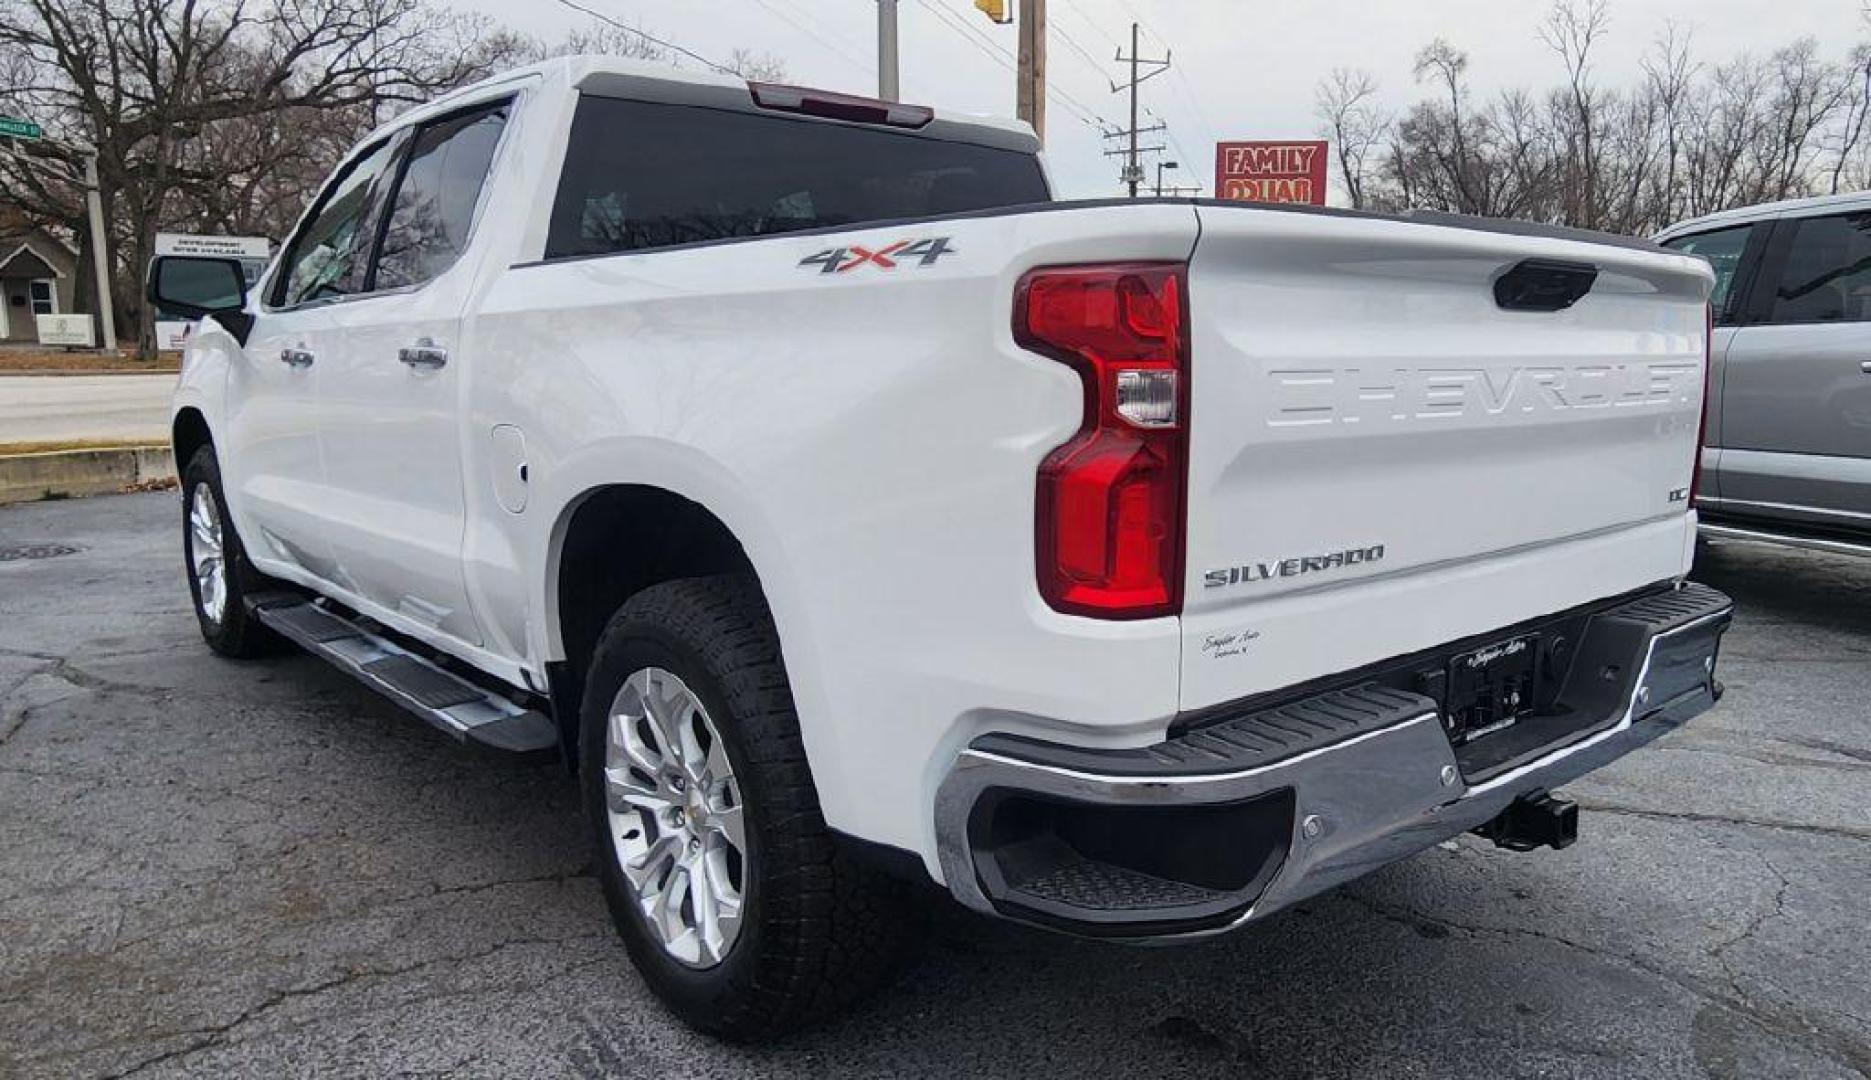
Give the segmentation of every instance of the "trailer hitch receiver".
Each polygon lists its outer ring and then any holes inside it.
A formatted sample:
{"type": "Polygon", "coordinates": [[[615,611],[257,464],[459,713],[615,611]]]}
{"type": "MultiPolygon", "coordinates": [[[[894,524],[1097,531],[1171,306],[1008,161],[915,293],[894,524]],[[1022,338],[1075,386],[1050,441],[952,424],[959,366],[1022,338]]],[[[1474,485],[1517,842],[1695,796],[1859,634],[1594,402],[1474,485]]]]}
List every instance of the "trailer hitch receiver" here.
{"type": "Polygon", "coordinates": [[[1476,834],[1492,840],[1497,846],[1516,851],[1531,851],[1541,847],[1563,849],[1576,841],[1578,833],[1578,807],[1572,801],[1538,790],[1520,796],[1496,817],[1475,830],[1476,834]]]}

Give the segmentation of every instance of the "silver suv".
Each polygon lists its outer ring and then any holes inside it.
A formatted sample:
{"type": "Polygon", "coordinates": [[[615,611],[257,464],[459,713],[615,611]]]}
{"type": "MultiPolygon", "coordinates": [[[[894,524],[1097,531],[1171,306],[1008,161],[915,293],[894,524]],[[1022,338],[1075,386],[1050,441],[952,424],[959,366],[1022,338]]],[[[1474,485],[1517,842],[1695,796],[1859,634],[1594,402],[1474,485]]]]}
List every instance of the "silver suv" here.
{"type": "Polygon", "coordinates": [[[1707,258],[1718,276],[1713,298],[1715,324],[1702,479],[1697,502],[1707,536],[1767,540],[1871,556],[1871,191],[1766,204],[1702,217],[1672,226],[1657,238],[1668,247],[1707,258]]]}

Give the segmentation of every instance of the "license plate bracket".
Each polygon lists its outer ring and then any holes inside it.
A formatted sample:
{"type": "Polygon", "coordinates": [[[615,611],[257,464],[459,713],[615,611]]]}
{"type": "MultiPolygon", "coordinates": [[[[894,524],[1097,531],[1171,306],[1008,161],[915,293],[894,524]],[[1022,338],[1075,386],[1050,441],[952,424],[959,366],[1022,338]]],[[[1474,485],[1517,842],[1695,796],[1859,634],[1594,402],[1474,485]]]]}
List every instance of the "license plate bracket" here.
{"type": "Polygon", "coordinates": [[[1448,664],[1444,721],[1452,742],[1458,745],[1506,729],[1534,710],[1543,659],[1540,633],[1518,635],[1453,657],[1448,664]]]}

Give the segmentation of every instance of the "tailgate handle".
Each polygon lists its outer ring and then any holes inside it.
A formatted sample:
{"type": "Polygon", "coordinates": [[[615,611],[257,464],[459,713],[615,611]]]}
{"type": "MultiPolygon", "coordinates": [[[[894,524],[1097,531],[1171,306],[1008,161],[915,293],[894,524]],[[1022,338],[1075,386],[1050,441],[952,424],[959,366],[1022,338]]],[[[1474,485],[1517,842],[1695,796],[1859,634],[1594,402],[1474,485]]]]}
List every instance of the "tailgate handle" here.
{"type": "Polygon", "coordinates": [[[1496,279],[1493,289],[1496,304],[1504,310],[1519,311],[1552,312],[1569,308],[1591,290],[1599,271],[1591,264],[1548,259],[1533,258],[1521,261],[1496,279]]]}

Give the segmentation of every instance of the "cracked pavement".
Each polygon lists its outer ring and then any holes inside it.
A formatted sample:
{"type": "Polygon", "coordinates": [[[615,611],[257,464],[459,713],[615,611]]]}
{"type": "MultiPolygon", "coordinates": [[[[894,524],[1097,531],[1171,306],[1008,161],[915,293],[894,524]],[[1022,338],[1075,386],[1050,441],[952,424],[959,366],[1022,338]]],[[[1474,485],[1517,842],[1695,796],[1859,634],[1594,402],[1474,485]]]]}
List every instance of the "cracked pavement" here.
{"type": "Polygon", "coordinates": [[[677,1026],[638,982],[609,926],[590,867],[572,783],[554,766],[525,765],[461,747],[303,655],[241,665],[214,659],[198,641],[181,572],[177,497],[164,492],[0,509],[0,546],[59,541],[87,549],[58,559],[0,562],[0,1076],[496,1076],[1249,1075],[1279,1077],[1871,1077],[1871,562],[1736,544],[1708,548],[1696,573],[1740,602],[1719,669],[1730,692],[1714,713],[1567,790],[1584,808],[1580,843],[1562,853],[1508,854],[1467,836],[1220,940],[1176,949],[1130,949],[1027,933],[937,906],[922,962],[863,1013],[763,1052],[723,1047],[677,1026]]]}

